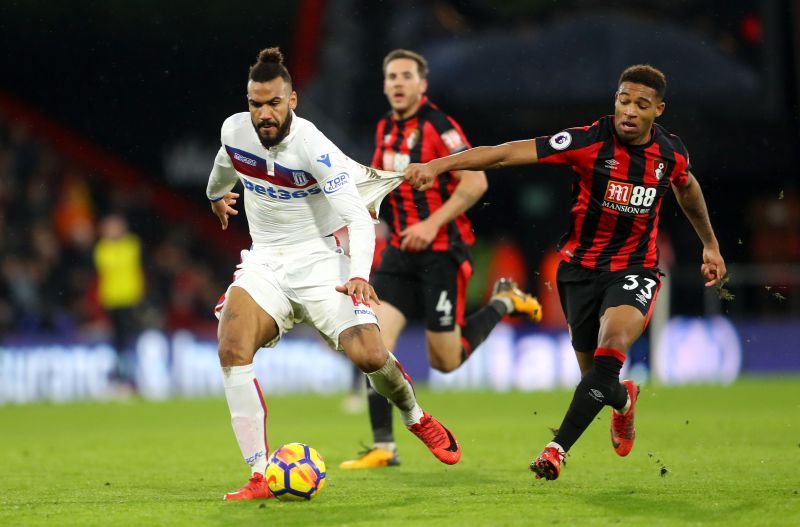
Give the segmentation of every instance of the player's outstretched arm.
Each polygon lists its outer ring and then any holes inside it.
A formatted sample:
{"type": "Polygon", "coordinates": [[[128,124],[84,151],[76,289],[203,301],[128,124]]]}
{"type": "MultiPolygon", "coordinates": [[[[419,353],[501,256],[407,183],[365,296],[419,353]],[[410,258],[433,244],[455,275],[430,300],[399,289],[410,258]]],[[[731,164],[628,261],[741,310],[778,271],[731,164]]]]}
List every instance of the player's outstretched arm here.
{"type": "Polygon", "coordinates": [[[719,245],[711,224],[703,194],[699,184],[694,176],[690,172],[687,184],[681,187],[673,186],[673,190],[680,206],[692,225],[703,245],[703,262],[701,266],[701,273],[708,281],[704,284],[708,287],[718,284],[727,273],[724,260],[720,252],[719,245]]]}
{"type": "Polygon", "coordinates": [[[538,160],[535,139],[510,142],[494,146],[479,146],[451,155],[433,160],[424,164],[412,163],[405,169],[405,178],[418,190],[425,190],[431,187],[434,178],[445,172],[459,170],[484,170],[536,163],[538,160]]]}

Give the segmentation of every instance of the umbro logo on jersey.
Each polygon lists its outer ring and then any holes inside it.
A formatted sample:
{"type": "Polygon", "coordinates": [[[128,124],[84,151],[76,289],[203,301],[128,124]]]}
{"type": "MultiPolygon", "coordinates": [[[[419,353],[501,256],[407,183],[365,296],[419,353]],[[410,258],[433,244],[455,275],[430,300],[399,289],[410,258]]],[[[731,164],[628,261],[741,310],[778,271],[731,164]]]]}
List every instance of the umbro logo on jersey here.
{"type": "Polygon", "coordinates": [[[331,166],[330,154],[326,154],[319,156],[316,160],[322,164],[323,164],[330,168],[331,166]]]}
{"type": "Polygon", "coordinates": [[[609,159],[605,161],[605,165],[609,170],[613,170],[617,168],[620,163],[616,160],[614,159],[609,159]]]}

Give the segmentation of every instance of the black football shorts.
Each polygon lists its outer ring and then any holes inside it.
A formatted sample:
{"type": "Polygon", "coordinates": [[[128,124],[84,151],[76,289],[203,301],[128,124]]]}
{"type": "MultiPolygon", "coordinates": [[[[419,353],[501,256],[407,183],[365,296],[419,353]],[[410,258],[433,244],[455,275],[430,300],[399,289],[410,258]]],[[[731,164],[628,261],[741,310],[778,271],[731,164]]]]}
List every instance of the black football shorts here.
{"type": "Polygon", "coordinates": [[[571,338],[573,347],[576,351],[593,353],[597,347],[601,317],[608,308],[623,305],[629,305],[637,308],[645,317],[645,328],[649,320],[661,282],[659,269],[638,267],[613,272],[592,270],[562,261],[559,265],[557,273],[558,292],[566,319],[571,329],[571,338]]]}
{"type": "Polygon", "coordinates": [[[381,262],[374,276],[372,283],[381,301],[389,303],[403,313],[407,320],[423,320],[428,330],[439,332],[453,331],[455,324],[463,325],[466,287],[472,272],[470,257],[467,248],[457,248],[444,251],[404,252],[390,245],[384,250],[381,262]]]}

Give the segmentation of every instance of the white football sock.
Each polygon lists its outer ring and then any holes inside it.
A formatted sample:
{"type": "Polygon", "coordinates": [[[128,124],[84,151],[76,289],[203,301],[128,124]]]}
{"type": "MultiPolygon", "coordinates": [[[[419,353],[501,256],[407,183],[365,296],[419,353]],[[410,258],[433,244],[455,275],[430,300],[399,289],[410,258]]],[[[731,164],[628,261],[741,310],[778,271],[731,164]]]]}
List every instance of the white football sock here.
{"type": "Polygon", "coordinates": [[[404,422],[408,426],[417,423],[421,420],[423,413],[417,402],[413,388],[395,357],[390,351],[385,364],[377,371],[366,374],[375,390],[386,398],[397,407],[404,422]]]}
{"type": "Polygon", "coordinates": [[[555,442],[551,442],[546,445],[546,448],[553,448],[557,449],[557,451],[563,455],[565,454],[565,451],[562,446],[555,442]]]}
{"type": "Polygon", "coordinates": [[[268,447],[266,437],[266,414],[267,410],[257,381],[255,377],[253,364],[243,366],[223,367],[223,380],[226,398],[230,410],[232,427],[242,454],[245,460],[251,468],[251,473],[259,472],[264,475],[267,464],[268,447]]]}
{"type": "Polygon", "coordinates": [[[505,305],[506,309],[506,314],[510,314],[514,313],[514,305],[512,299],[505,296],[495,296],[491,298],[491,301],[498,301],[505,305]]]}
{"type": "Polygon", "coordinates": [[[373,444],[373,448],[386,451],[396,452],[396,442],[376,442],[373,444]]]}

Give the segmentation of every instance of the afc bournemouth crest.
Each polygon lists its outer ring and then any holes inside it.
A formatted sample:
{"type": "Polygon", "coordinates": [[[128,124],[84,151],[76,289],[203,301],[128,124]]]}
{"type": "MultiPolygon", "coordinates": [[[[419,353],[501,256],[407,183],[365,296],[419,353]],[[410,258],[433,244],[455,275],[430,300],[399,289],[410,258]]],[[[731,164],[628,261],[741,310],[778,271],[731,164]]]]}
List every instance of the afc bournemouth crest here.
{"type": "Polygon", "coordinates": [[[412,150],[416,145],[419,141],[421,134],[419,129],[415,128],[407,135],[406,140],[406,145],[408,150],[412,150]]]}
{"type": "Polygon", "coordinates": [[[656,160],[654,164],[655,168],[654,169],[654,175],[656,179],[660,181],[665,174],[666,166],[665,162],[662,160],[656,160]]]}

